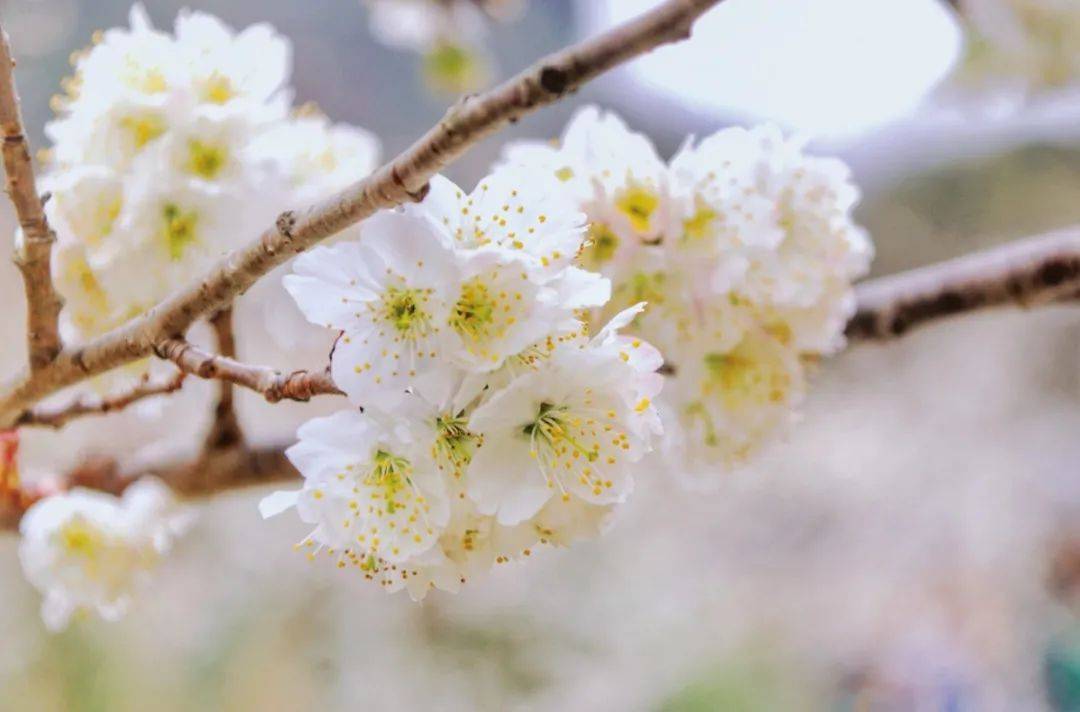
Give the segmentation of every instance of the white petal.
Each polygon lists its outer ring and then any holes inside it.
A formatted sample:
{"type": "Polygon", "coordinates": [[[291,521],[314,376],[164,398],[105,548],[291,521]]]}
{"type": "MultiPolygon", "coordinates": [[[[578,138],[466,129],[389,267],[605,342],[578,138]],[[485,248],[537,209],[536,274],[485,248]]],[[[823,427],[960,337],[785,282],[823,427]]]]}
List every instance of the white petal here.
{"type": "Polygon", "coordinates": [[[295,490],[291,491],[278,491],[264,497],[259,503],[258,508],[261,516],[265,519],[275,516],[296,505],[299,491],[295,490]]]}
{"type": "Polygon", "coordinates": [[[480,513],[497,515],[498,521],[503,524],[516,524],[534,515],[552,495],[552,490],[547,487],[546,482],[535,461],[529,455],[529,443],[510,433],[502,432],[496,437],[485,438],[484,445],[477,450],[469,467],[468,475],[467,494],[476,504],[480,513]]]}
{"type": "Polygon", "coordinates": [[[556,293],[556,304],[563,309],[576,309],[598,307],[607,303],[611,297],[611,281],[597,273],[584,270],[577,267],[569,267],[563,271],[559,278],[552,281],[549,285],[556,293]]]}
{"type": "Polygon", "coordinates": [[[41,615],[46,628],[52,632],[59,632],[66,628],[77,607],[65,596],[58,592],[49,592],[45,596],[41,606],[41,615]]]}
{"type": "Polygon", "coordinates": [[[634,321],[638,315],[644,312],[646,306],[646,302],[640,302],[621,311],[614,316],[609,321],[600,331],[594,339],[594,343],[604,343],[611,336],[634,321]]]}

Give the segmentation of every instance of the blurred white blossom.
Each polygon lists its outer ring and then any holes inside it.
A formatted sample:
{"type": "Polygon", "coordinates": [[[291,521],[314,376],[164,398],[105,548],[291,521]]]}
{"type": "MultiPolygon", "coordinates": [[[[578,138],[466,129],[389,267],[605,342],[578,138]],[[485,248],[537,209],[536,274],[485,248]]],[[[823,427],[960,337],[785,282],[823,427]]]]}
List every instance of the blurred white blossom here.
{"type": "Polygon", "coordinates": [[[434,89],[455,92],[473,90],[486,83],[490,75],[490,63],[484,44],[490,21],[504,22],[520,14],[524,4],[522,0],[363,0],[369,11],[369,23],[373,35],[386,45],[423,54],[424,77],[434,89]]]}
{"type": "Polygon", "coordinates": [[[305,107],[299,107],[297,115],[275,124],[253,137],[248,148],[251,157],[257,161],[268,161],[274,164],[278,175],[284,176],[295,202],[301,205],[312,203],[336,192],[372,172],[378,164],[380,149],[378,140],[371,132],[343,123],[333,124],[316,110],[305,107]]]}
{"type": "Polygon", "coordinates": [[[79,488],[45,497],[31,506],[21,519],[19,556],[27,579],[43,593],[42,616],[47,627],[55,631],[65,627],[74,614],[91,611],[110,621],[120,618],[130,605],[133,596],[147,581],[175,540],[190,525],[191,513],[178,505],[167,487],[154,477],[144,477],[127,488],[122,497],[79,488]]]}
{"type": "MultiPolygon", "coordinates": [[[[190,281],[227,252],[255,238],[284,206],[298,207],[342,188],[373,170],[378,154],[378,141],[368,133],[314,116],[289,116],[291,50],[288,41],[264,23],[235,32],[210,14],[184,11],[177,17],[174,36],[154,29],[140,4],[132,8],[129,29],[111,29],[97,36],[92,47],[74,56],[75,72],[54,104],[59,116],[45,128],[52,141],[49,172],[42,182],[53,195],[46,208],[59,237],[57,282],[66,300],[63,323],[66,338],[76,341],[95,336],[144,311],[190,281]]],[[[301,323],[284,321],[271,331],[287,344],[301,323]]],[[[278,304],[285,297],[277,286],[278,304]]]]}

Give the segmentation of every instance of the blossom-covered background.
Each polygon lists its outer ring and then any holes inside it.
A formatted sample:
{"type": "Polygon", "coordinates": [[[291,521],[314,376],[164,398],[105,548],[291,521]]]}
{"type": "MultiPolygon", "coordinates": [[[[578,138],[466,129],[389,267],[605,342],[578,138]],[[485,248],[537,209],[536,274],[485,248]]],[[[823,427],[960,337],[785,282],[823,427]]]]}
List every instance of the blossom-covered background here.
{"type": "MultiPolygon", "coordinates": [[[[88,619],[59,635],[46,634],[37,615],[38,597],[18,572],[14,536],[0,542],[0,709],[347,709],[363,704],[401,709],[835,709],[893,700],[903,709],[1049,709],[1046,680],[1076,684],[1080,561],[1080,319],[1074,306],[1036,312],[985,314],[936,325],[892,345],[862,345],[821,365],[799,424],[751,470],[729,476],[713,494],[686,493],[668,479],[638,477],[639,490],[607,537],[569,550],[545,551],[527,566],[506,565],[456,598],[435,593],[421,605],[382,593],[330,567],[314,566],[288,547],[305,533],[296,520],[259,521],[252,492],[215,499],[125,620],[115,625],[88,619]]],[[[961,50],[953,19],[936,0],[911,1],[907,26],[884,12],[900,4],[881,0],[875,12],[853,12],[853,2],[816,3],[837,35],[814,35],[842,67],[859,63],[865,72],[845,74],[820,64],[817,84],[792,74],[800,59],[788,45],[810,2],[732,0],[698,33],[699,48],[722,47],[721,23],[768,21],[770,29],[742,48],[770,66],[762,80],[771,93],[792,97],[785,105],[747,94],[734,73],[708,72],[690,52],[660,51],[638,67],[591,84],[581,97],[540,112],[468,154],[448,174],[468,186],[484,174],[506,139],[557,136],[574,108],[589,99],[618,110],[670,156],[686,133],[706,134],[728,123],[772,117],[820,133],[819,147],[848,160],[865,195],[857,216],[875,237],[875,273],[883,274],[1080,221],[1080,102],[1068,71],[1032,72],[1029,62],[985,61],[994,32],[971,35],[961,50]],[[921,37],[937,66],[909,61],[921,37]],[[879,39],[905,31],[911,39],[905,51],[879,39]],[[657,89],[656,76],[681,78],[657,89]]],[[[146,2],[155,22],[167,28],[182,5],[212,11],[238,28],[266,19],[293,41],[296,101],[316,100],[329,116],[377,133],[387,155],[403,147],[440,116],[449,98],[431,93],[417,74],[417,58],[380,45],[370,34],[365,10],[356,0],[224,0],[208,3],[146,2]]],[[[127,0],[3,0],[0,13],[17,49],[25,117],[36,147],[68,55],[96,29],[126,23],[127,0]]],[[[523,17],[490,33],[494,73],[510,71],[645,2],[533,2],[523,17]]],[[[131,412],[26,439],[27,480],[92,453],[130,454],[133,442],[149,442],[152,431],[131,412]]],[[[266,406],[242,393],[242,416],[258,439],[287,439],[301,421],[334,406],[323,403],[266,406]]],[[[8,372],[22,359],[22,313],[15,268],[0,259],[1,368],[8,372]]],[[[191,381],[181,396],[192,407],[155,449],[193,450],[206,423],[210,387],[191,381]]],[[[241,352],[281,367],[293,363],[279,345],[240,323],[241,352]]]]}

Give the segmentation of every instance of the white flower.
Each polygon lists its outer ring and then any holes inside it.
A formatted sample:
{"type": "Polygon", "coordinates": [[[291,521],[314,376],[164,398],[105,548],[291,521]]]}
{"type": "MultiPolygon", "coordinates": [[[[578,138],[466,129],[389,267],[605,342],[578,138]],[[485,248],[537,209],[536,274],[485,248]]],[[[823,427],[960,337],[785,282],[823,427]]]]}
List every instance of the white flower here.
{"type": "Polygon", "coordinates": [[[603,505],[593,504],[579,498],[559,498],[551,498],[527,523],[527,528],[534,534],[540,544],[561,547],[568,547],[580,541],[595,539],[607,531],[611,525],[615,514],[616,505],[603,505]]]}
{"type": "Polygon", "coordinates": [[[430,590],[435,588],[456,594],[463,584],[483,576],[495,565],[526,559],[540,546],[569,546],[579,541],[595,538],[607,530],[611,522],[614,507],[589,504],[578,499],[553,498],[531,519],[520,524],[508,526],[499,523],[494,516],[480,514],[470,499],[454,502],[451,519],[437,545],[397,568],[383,564],[377,577],[388,592],[406,589],[414,601],[422,600],[430,590]]]}
{"type": "Polygon", "coordinates": [[[619,275],[643,248],[661,238],[668,229],[671,217],[667,168],[646,136],[631,131],[618,116],[590,106],[579,110],[568,125],[561,140],[554,145],[534,142],[511,144],[504,153],[505,165],[554,176],[563,184],[564,190],[588,216],[589,234],[581,264],[610,276],[619,275]]]}
{"type": "Polygon", "coordinates": [[[849,181],[849,170],[838,160],[805,155],[801,140],[785,138],[776,127],[765,126],[750,130],[735,128],[718,132],[695,146],[687,145],[673,161],[673,170],[683,201],[682,235],[664,243],[675,260],[711,265],[709,279],[696,284],[714,294],[731,293],[761,312],[766,325],[783,324],[798,351],[829,352],[843,344],[838,330],[851,314],[850,283],[867,271],[872,249],[864,231],[853,223],[850,215],[859,193],[849,181]],[[783,313],[818,312],[824,309],[837,312],[832,319],[783,321],[783,313]],[[806,329],[817,324],[818,332],[806,329]]]}
{"type": "Polygon", "coordinates": [[[422,600],[430,589],[435,588],[456,594],[465,582],[484,576],[494,565],[532,554],[530,549],[538,544],[538,537],[526,526],[507,527],[498,524],[493,517],[480,514],[470,499],[453,501],[451,518],[436,546],[410,560],[402,568],[406,576],[383,564],[380,568],[380,582],[389,593],[405,588],[414,601],[422,600]]]}
{"type": "Polygon", "coordinates": [[[367,0],[372,34],[380,41],[389,46],[422,53],[425,79],[433,89],[450,92],[474,90],[486,82],[491,73],[489,57],[483,46],[489,18],[508,19],[521,4],[515,0],[367,0]]]}
{"type": "Polygon", "coordinates": [[[664,409],[670,426],[665,429],[672,435],[666,440],[666,454],[680,462],[679,472],[688,482],[697,484],[720,470],[741,466],[791,421],[804,393],[804,373],[798,355],[781,341],[760,330],[748,331],[732,348],[720,342],[714,351],[702,343],[695,354],[685,353],[677,375],[665,390],[664,409]]]}
{"type": "MultiPolygon", "coordinates": [[[[206,259],[186,259],[199,251],[187,249],[203,234],[205,246],[224,236],[237,241],[246,226],[230,218],[249,213],[224,204],[229,198],[212,197],[226,182],[232,187],[246,171],[235,162],[236,147],[251,129],[238,116],[224,123],[194,116],[189,71],[179,57],[175,39],[152,29],[140,5],[134,6],[131,17],[132,30],[111,30],[77,60],[72,99],[63,106],[63,116],[46,129],[55,142],[53,150],[54,169],[43,182],[55,195],[47,208],[60,239],[60,284],[67,300],[66,330],[82,338],[95,335],[156,302],[175,285],[206,265],[206,259]],[[218,226],[222,235],[207,235],[218,226]]],[[[211,249],[200,254],[205,258],[225,251],[211,249]]]]}
{"type": "MultiPolygon", "coordinates": [[[[173,36],[153,29],[141,4],[132,7],[130,29],[110,30],[95,38],[94,46],[74,56],[75,75],[64,83],[66,95],[56,103],[58,118],[45,129],[53,142],[51,171],[42,182],[54,196],[46,208],[57,231],[60,252],[58,281],[66,298],[65,331],[75,340],[93,337],[149,307],[208,268],[214,260],[255,237],[284,205],[295,205],[320,198],[371,171],[376,153],[375,141],[363,132],[321,121],[288,119],[290,50],[288,42],[267,25],[255,25],[237,33],[209,14],[181,11],[173,36]]],[[[298,316],[276,322],[274,333],[288,343],[288,332],[304,326],[298,316]]]]}
{"type": "Polygon", "coordinates": [[[555,205],[541,185],[537,203],[561,209],[550,216],[524,208],[530,201],[529,185],[515,189],[517,173],[504,172],[485,179],[470,197],[444,179],[420,205],[379,213],[363,223],[360,241],[319,248],[297,259],[293,274],[285,277],[285,285],[309,321],[343,332],[331,359],[334,381],[359,404],[364,405],[375,391],[383,398],[403,394],[406,388],[438,389],[460,369],[476,373],[494,371],[541,339],[577,329],[576,311],[601,305],[610,298],[607,280],[569,265],[581,237],[580,216],[566,204],[555,205]],[[569,252],[543,247],[547,238],[569,252]],[[483,228],[471,217],[483,208],[483,228]],[[519,233],[529,245],[514,246],[519,233]]]}
{"type": "Polygon", "coordinates": [[[584,348],[599,357],[609,359],[613,369],[623,381],[627,403],[633,404],[635,415],[629,420],[637,429],[640,436],[646,439],[653,435],[661,435],[663,431],[656,409],[647,407],[660,393],[664,384],[663,376],[657,371],[664,365],[664,358],[657,348],[638,337],[619,333],[646,310],[646,303],[639,303],[614,316],[584,348]]]}
{"type": "Polygon", "coordinates": [[[463,372],[446,381],[441,391],[413,392],[395,410],[396,415],[409,421],[422,440],[430,444],[430,458],[446,482],[452,499],[462,499],[464,478],[476,450],[482,442],[481,436],[469,429],[466,414],[474,399],[472,395],[465,392],[460,387],[464,377],[463,372]]]}
{"type": "Polygon", "coordinates": [[[100,246],[87,252],[90,266],[102,275],[107,272],[109,276],[98,280],[125,310],[136,311],[149,307],[209,267],[215,259],[222,256],[264,222],[258,212],[236,210],[236,203],[252,195],[241,186],[210,187],[195,181],[178,179],[167,173],[163,175],[152,166],[148,166],[126,194],[124,205],[113,232],[100,246]]]}
{"type": "Polygon", "coordinates": [[[51,226],[69,242],[76,243],[92,249],[99,246],[112,232],[123,205],[123,182],[121,173],[104,166],[88,165],[50,174],[43,180],[43,188],[52,196],[46,204],[46,210],[51,226]]]}
{"type": "Polygon", "coordinates": [[[20,559],[27,579],[45,595],[41,615],[50,630],[63,629],[75,612],[94,610],[106,620],[116,620],[126,611],[136,590],[143,585],[171,547],[173,541],[190,523],[190,513],[176,506],[168,489],[155,478],[143,478],[126,489],[121,497],[79,488],[44,498],[32,506],[21,520],[20,559]]]}
{"type": "Polygon", "coordinates": [[[477,3],[457,0],[446,2],[439,0],[365,0],[370,13],[369,21],[372,33],[382,42],[391,46],[418,51],[424,51],[437,44],[451,40],[460,43],[472,43],[484,34],[485,18],[477,3]]]}
{"type": "Polygon", "coordinates": [[[643,393],[639,370],[649,361],[623,358],[606,333],[600,343],[559,348],[536,370],[520,377],[492,396],[471,415],[469,429],[483,436],[483,445],[474,456],[469,470],[467,492],[483,513],[495,514],[500,524],[515,524],[534,516],[557,493],[564,502],[576,498],[591,504],[604,505],[623,501],[632,488],[632,467],[650,447],[650,432],[657,419],[650,398],[643,393]]]}
{"type": "Polygon", "coordinates": [[[121,171],[125,170],[142,151],[153,144],[171,129],[187,120],[192,108],[187,95],[164,94],[140,101],[120,97],[101,107],[94,106],[88,111],[80,104],[75,105],[70,113],[46,125],[45,132],[53,144],[51,157],[57,167],[64,168],[90,164],[108,166],[121,171]]]}
{"type": "Polygon", "coordinates": [[[670,235],[663,242],[664,255],[673,266],[690,274],[695,281],[694,287],[700,293],[723,294],[741,286],[750,264],[750,251],[755,250],[767,257],[784,239],[783,230],[777,221],[776,196],[771,184],[766,192],[758,184],[760,176],[767,176],[770,168],[750,132],[739,127],[718,132],[698,144],[689,141],[671,161],[672,190],[677,204],[677,220],[670,235]]]}
{"type": "Polygon", "coordinates": [[[187,85],[187,72],[176,56],[172,37],[154,29],[142,5],[137,3],[132,6],[129,16],[130,29],[113,28],[96,37],[94,47],[78,57],[74,100],[95,107],[104,107],[122,98],[138,101],[163,95],[187,85]]]}
{"type": "Polygon", "coordinates": [[[539,285],[528,277],[529,263],[507,251],[479,251],[464,261],[461,282],[457,290],[449,325],[455,346],[451,353],[455,363],[473,372],[493,371],[533,343],[559,328],[568,319],[572,319],[574,309],[592,294],[600,303],[606,302],[609,288],[605,281],[598,284],[587,277],[561,290],[562,280],[549,286],[539,285]]]}
{"type": "Polygon", "coordinates": [[[78,340],[82,335],[103,333],[121,322],[125,315],[116,309],[114,301],[110,299],[96,272],[89,266],[85,247],[78,244],[60,244],[54,270],[57,289],[64,297],[64,309],[61,315],[61,324],[66,340],[78,340]]]}
{"type": "Polygon", "coordinates": [[[396,566],[433,547],[448,520],[449,506],[445,487],[429,455],[431,444],[423,442],[407,425],[350,409],[305,423],[298,431],[299,442],[288,449],[286,454],[304,477],[304,487],[297,492],[279,492],[264,499],[259,508],[264,516],[272,516],[294,505],[303,521],[317,526],[303,544],[338,556],[339,566],[353,565],[373,576],[383,571],[384,565],[396,566]]]}
{"type": "Polygon", "coordinates": [[[406,211],[425,215],[442,229],[455,245],[465,249],[489,251],[496,249],[519,255],[529,263],[529,271],[538,275],[538,282],[558,273],[573,263],[585,240],[585,216],[579,207],[551,176],[533,173],[512,166],[498,169],[480,181],[472,193],[467,194],[446,178],[438,175],[431,180],[429,193],[420,204],[407,206],[406,211]]]}
{"type": "Polygon", "coordinates": [[[64,83],[68,94],[54,105],[63,115],[44,129],[53,142],[52,157],[59,165],[98,163],[123,168],[145,147],[186,116],[193,107],[187,71],[179,57],[172,37],[153,29],[143,7],[136,3],[130,13],[131,30],[111,29],[99,37],[93,47],[81,54],[76,54],[75,75],[64,83]]]}
{"type": "MultiPolygon", "coordinates": [[[[218,187],[227,190],[238,185],[265,187],[271,185],[272,176],[266,174],[270,167],[246,160],[243,154],[251,137],[252,126],[248,118],[238,113],[211,119],[205,116],[193,116],[190,121],[163,136],[159,143],[160,152],[151,148],[135,161],[154,164],[152,169],[160,172],[164,170],[208,188],[218,187]]],[[[143,171],[143,166],[135,165],[131,172],[143,171]]]]}
{"type": "Polygon", "coordinates": [[[470,195],[442,177],[432,179],[430,192],[420,204],[406,207],[405,212],[423,217],[440,229],[459,254],[463,272],[451,319],[451,334],[459,343],[453,357],[458,366],[474,372],[493,371],[546,337],[577,330],[576,311],[601,306],[610,298],[610,284],[600,276],[571,266],[583,244],[583,216],[550,176],[530,175],[515,168],[503,168],[482,179],[470,195]]]}
{"type": "Polygon", "coordinates": [[[291,49],[288,41],[265,22],[250,26],[238,34],[215,17],[206,13],[181,10],[175,23],[176,45],[186,64],[192,90],[200,103],[209,107],[230,108],[233,103],[243,103],[245,112],[253,108],[270,113],[266,118],[283,118],[285,103],[289,98],[278,95],[286,84],[291,71],[291,49]]]}
{"type": "Polygon", "coordinates": [[[261,133],[252,140],[249,149],[254,160],[267,160],[273,163],[292,189],[297,203],[303,205],[325,198],[368,175],[377,167],[380,149],[378,140],[367,131],[345,124],[331,124],[325,117],[316,115],[296,118],[284,121],[261,133]]]}
{"type": "MultiPolygon", "coordinates": [[[[174,35],[154,30],[140,4],[134,6],[130,27],[102,32],[88,49],[73,55],[74,76],[64,81],[65,96],[55,102],[57,117],[45,130],[52,140],[50,171],[41,182],[53,195],[46,208],[58,236],[56,280],[66,305],[61,318],[65,338],[74,343],[90,339],[138,315],[206,271],[216,260],[257,236],[284,206],[295,207],[321,199],[371,171],[378,151],[374,139],[358,129],[331,125],[325,120],[289,118],[289,43],[265,24],[235,32],[209,14],[181,11],[174,35]]],[[[258,306],[274,312],[271,331],[277,342],[294,346],[300,340],[310,344],[311,358],[325,357],[330,345],[306,323],[278,282],[259,289],[258,306]]],[[[96,379],[109,391],[156,368],[153,362],[136,364],[96,379]]]]}
{"type": "Polygon", "coordinates": [[[309,321],[343,332],[332,357],[332,372],[336,383],[360,404],[375,391],[392,396],[431,377],[440,379],[446,370],[449,325],[461,273],[451,247],[422,218],[386,210],[365,221],[361,242],[344,242],[314,250],[296,260],[293,274],[284,277],[285,286],[309,321]]]}

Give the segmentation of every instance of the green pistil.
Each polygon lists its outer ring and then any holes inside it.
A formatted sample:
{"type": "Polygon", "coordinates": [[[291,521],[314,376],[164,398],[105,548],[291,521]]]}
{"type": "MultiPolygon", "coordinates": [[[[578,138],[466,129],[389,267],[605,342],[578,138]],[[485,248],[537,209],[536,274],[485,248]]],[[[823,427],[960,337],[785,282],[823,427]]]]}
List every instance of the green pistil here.
{"type": "Polygon", "coordinates": [[[411,470],[411,466],[408,460],[391,454],[385,451],[378,450],[373,459],[373,467],[363,481],[365,485],[381,489],[385,498],[388,513],[393,514],[400,505],[394,499],[408,483],[412,483],[409,477],[411,470]]]}
{"type": "Polygon", "coordinates": [[[454,466],[455,474],[459,474],[470,462],[474,452],[478,437],[466,428],[466,419],[449,415],[436,417],[436,425],[438,436],[436,442],[437,454],[454,466]]]}
{"type": "Polygon", "coordinates": [[[659,205],[659,198],[652,192],[646,188],[639,185],[633,185],[624,191],[616,200],[616,207],[626,215],[634,229],[640,233],[649,230],[651,217],[659,205]]]}
{"type": "Polygon", "coordinates": [[[463,47],[455,44],[446,43],[433,48],[424,58],[424,71],[427,77],[439,88],[455,90],[466,88],[472,84],[478,74],[479,68],[477,58],[474,53],[463,47]]]}
{"type": "Polygon", "coordinates": [[[633,274],[621,288],[629,291],[629,298],[633,303],[644,301],[653,305],[665,303],[664,292],[666,276],[663,272],[639,272],[633,274]]]}
{"type": "Polygon", "coordinates": [[[407,336],[421,336],[427,332],[428,326],[427,312],[422,307],[427,298],[422,290],[389,287],[383,296],[383,318],[387,321],[400,333],[407,336]]]}
{"type": "Polygon", "coordinates": [[[454,312],[450,320],[453,327],[458,331],[474,338],[480,338],[486,335],[489,328],[494,322],[495,307],[486,285],[474,280],[463,284],[460,297],[454,308],[454,312]]]}
{"type": "Polygon", "coordinates": [[[162,229],[162,237],[164,241],[170,258],[175,261],[181,260],[187,247],[196,241],[196,229],[199,215],[194,211],[183,211],[177,204],[169,203],[163,207],[162,216],[164,225],[162,229]]]}
{"type": "Polygon", "coordinates": [[[704,358],[706,368],[710,376],[718,386],[721,392],[730,398],[738,394],[757,395],[759,400],[764,400],[761,396],[762,391],[767,390],[769,373],[761,364],[736,353],[723,354],[707,353],[704,358]]]}
{"type": "Polygon", "coordinates": [[[684,221],[683,225],[684,229],[684,238],[688,240],[699,240],[707,237],[715,220],[719,216],[716,212],[706,207],[699,207],[696,213],[690,218],[684,221]]]}
{"type": "Polygon", "coordinates": [[[705,444],[711,447],[719,445],[719,437],[713,419],[711,415],[701,402],[694,402],[685,407],[685,413],[692,418],[696,417],[700,418],[705,428],[705,444]]]}
{"type": "Polygon", "coordinates": [[[609,226],[603,223],[592,223],[589,228],[588,237],[590,245],[588,256],[594,264],[603,264],[613,258],[619,245],[619,239],[609,226]]]}
{"type": "Polygon", "coordinates": [[[543,401],[539,406],[536,420],[533,422],[525,425],[522,429],[524,434],[531,437],[537,430],[540,426],[541,422],[547,417],[549,413],[555,409],[554,405],[543,401]]]}
{"type": "Polygon", "coordinates": [[[225,165],[227,156],[223,148],[197,140],[190,140],[189,145],[189,156],[188,169],[193,173],[207,180],[213,180],[225,165]]]}
{"type": "Polygon", "coordinates": [[[599,455],[597,448],[591,449],[586,448],[573,436],[569,434],[566,425],[566,418],[567,412],[565,407],[557,407],[549,403],[542,402],[539,407],[536,419],[522,428],[523,433],[531,438],[535,436],[553,448],[560,442],[564,442],[591,462],[596,460],[599,455]]]}

